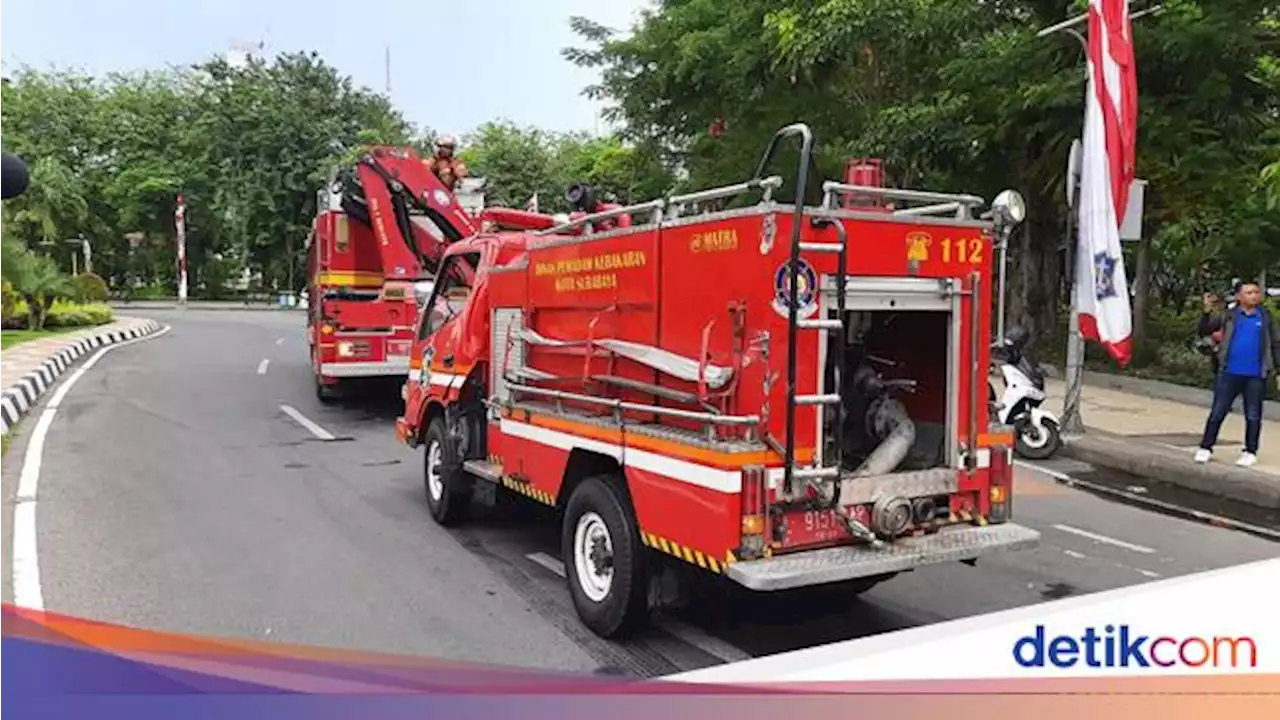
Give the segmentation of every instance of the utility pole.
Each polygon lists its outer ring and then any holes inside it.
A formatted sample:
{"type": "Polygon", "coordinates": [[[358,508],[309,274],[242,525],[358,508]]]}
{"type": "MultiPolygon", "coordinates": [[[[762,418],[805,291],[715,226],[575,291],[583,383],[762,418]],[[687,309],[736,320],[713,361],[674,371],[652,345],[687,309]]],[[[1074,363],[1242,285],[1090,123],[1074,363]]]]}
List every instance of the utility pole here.
{"type": "MultiPolygon", "coordinates": [[[[1061,428],[1062,434],[1067,437],[1078,436],[1085,432],[1080,410],[1080,401],[1083,379],[1084,342],[1079,326],[1079,311],[1076,299],[1080,260],[1078,250],[1078,239],[1075,235],[1074,215],[1078,204],[1078,190],[1072,177],[1068,177],[1067,242],[1066,246],[1067,270],[1070,274],[1070,313],[1065,374],[1066,388],[1061,428]]],[[[1059,32],[1066,32],[1078,41],[1085,58],[1085,93],[1089,92],[1088,73],[1088,44],[1086,39],[1075,27],[1087,23],[1089,15],[1085,13],[1037,31],[1037,37],[1044,38],[1059,32]]],[[[1129,15],[1130,22],[1142,17],[1163,12],[1163,5],[1158,4],[1129,15]]],[[[1073,143],[1072,151],[1073,157],[1077,149],[1073,143]]]]}

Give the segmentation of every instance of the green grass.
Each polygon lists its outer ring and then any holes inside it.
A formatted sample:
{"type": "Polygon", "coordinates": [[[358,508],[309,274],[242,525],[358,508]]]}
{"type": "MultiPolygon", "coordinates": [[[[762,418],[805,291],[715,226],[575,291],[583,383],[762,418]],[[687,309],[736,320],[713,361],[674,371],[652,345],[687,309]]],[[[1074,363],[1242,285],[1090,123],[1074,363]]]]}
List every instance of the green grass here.
{"type": "Polygon", "coordinates": [[[40,338],[54,336],[83,328],[67,327],[49,328],[40,331],[24,330],[4,330],[0,335],[0,349],[5,349],[18,344],[40,338]]]}
{"type": "Polygon", "coordinates": [[[7,432],[0,436],[0,456],[6,454],[12,437],[10,433],[7,432]]]}

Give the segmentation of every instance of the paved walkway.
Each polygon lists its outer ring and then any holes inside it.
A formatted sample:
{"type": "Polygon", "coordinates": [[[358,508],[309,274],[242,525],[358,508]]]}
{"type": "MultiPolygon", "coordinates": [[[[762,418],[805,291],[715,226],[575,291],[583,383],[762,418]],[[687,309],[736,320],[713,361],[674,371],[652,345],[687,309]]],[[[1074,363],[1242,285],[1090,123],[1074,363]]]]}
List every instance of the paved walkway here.
{"type": "MultiPolygon", "coordinates": [[[[1145,443],[1151,443],[1184,452],[1189,460],[1199,444],[1208,412],[1207,408],[1103,387],[1092,386],[1086,382],[1082,392],[1081,411],[1086,428],[1094,428],[1145,443]]],[[[1214,453],[1212,465],[1233,465],[1243,447],[1244,421],[1242,414],[1234,412],[1224,422],[1214,453]]],[[[1260,451],[1254,470],[1280,477],[1280,422],[1264,419],[1260,451]]],[[[1047,383],[1048,398],[1044,406],[1060,416],[1063,406],[1064,383],[1050,378],[1047,383]]]]}
{"type": "Polygon", "coordinates": [[[35,369],[63,349],[74,345],[82,339],[115,331],[127,330],[147,322],[137,318],[119,318],[111,323],[24,342],[9,348],[0,353],[0,374],[3,378],[3,388],[7,389],[27,373],[35,369]]]}

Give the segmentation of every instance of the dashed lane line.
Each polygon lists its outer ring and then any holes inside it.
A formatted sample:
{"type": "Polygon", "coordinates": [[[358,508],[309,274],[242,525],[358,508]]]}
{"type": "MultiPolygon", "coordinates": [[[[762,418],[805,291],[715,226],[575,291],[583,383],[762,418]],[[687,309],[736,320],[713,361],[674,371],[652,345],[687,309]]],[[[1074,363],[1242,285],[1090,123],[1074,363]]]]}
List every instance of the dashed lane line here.
{"type": "Polygon", "coordinates": [[[1064,524],[1054,524],[1052,527],[1060,531],[1089,539],[1098,542],[1111,545],[1142,554],[1155,554],[1155,550],[1148,547],[1131,543],[1087,530],[1064,524]]]}
{"type": "Polygon", "coordinates": [[[264,357],[260,362],[257,368],[257,375],[266,375],[270,360],[264,357]]]}
{"type": "Polygon", "coordinates": [[[289,405],[281,404],[278,408],[308,431],[319,440],[326,441],[332,441],[336,439],[334,435],[317,423],[308,418],[295,408],[289,405]]]}

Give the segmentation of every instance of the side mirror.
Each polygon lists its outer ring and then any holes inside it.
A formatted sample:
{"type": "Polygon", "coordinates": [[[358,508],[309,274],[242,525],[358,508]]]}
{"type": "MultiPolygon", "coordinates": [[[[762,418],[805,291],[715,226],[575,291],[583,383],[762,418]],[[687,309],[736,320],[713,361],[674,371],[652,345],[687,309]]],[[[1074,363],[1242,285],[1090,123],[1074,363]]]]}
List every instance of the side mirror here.
{"type": "Polygon", "coordinates": [[[4,152],[0,157],[0,190],[4,201],[20,196],[27,190],[29,183],[29,173],[26,164],[21,159],[4,152]]]}

